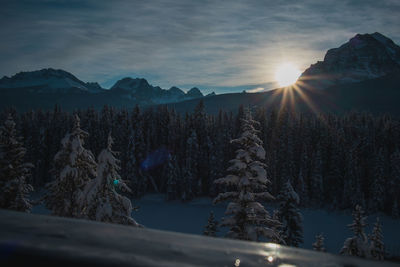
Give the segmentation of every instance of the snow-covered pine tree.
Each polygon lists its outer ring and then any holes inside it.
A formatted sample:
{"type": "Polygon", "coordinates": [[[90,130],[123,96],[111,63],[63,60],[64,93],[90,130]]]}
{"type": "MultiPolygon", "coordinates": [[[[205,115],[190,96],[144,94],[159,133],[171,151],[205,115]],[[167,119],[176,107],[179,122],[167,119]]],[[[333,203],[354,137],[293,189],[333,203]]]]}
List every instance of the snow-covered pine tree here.
{"type": "Polygon", "coordinates": [[[113,140],[110,134],[107,143],[107,148],[100,152],[98,158],[97,177],[88,183],[85,188],[85,209],[84,213],[86,218],[93,220],[104,222],[136,226],[141,226],[131,217],[132,209],[132,205],[129,199],[119,194],[116,189],[127,191],[131,191],[122,179],[118,173],[120,169],[119,164],[119,160],[115,158],[115,153],[112,149],[113,140]]]}
{"type": "Polygon", "coordinates": [[[303,228],[302,224],[303,218],[297,206],[299,203],[299,199],[298,195],[294,190],[290,182],[291,181],[287,181],[284,186],[277,198],[279,202],[278,216],[279,220],[282,224],[282,236],[287,246],[293,246],[298,247],[303,241],[303,228]]]}
{"type": "Polygon", "coordinates": [[[31,208],[31,204],[28,198],[29,193],[33,191],[33,187],[27,183],[26,179],[30,174],[30,170],[33,166],[32,164],[23,162],[26,151],[16,133],[15,124],[11,115],[9,114],[7,119],[4,124],[0,129],[0,208],[29,212],[31,208]]]}
{"type": "Polygon", "coordinates": [[[324,246],[324,236],[322,234],[318,234],[317,236],[316,234],[316,240],[312,245],[313,249],[317,251],[323,252],[327,251],[326,250],[324,246]]]}
{"type": "Polygon", "coordinates": [[[372,233],[369,237],[370,241],[370,249],[371,257],[376,260],[384,260],[385,254],[385,250],[383,241],[382,226],[378,217],[375,223],[373,228],[372,233]]]}
{"type": "Polygon", "coordinates": [[[211,211],[209,216],[207,225],[206,225],[204,230],[203,235],[215,237],[217,232],[219,231],[218,228],[218,221],[216,221],[213,211],[211,211]]]}
{"type": "Polygon", "coordinates": [[[88,137],[88,133],[84,131],[80,128],[80,121],[79,116],[75,115],[74,125],[71,133],[67,133],[61,142],[62,148],[54,157],[54,167],[52,170],[54,180],[46,185],[48,192],[45,197],[45,202],[48,209],[50,209],[53,215],[68,217],[75,217],[79,218],[83,216],[84,204],[83,200],[84,198],[83,192],[86,185],[92,178],[96,176],[96,170],[97,164],[91,151],[88,150],[83,147],[85,138],[88,137]]]}
{"type": "Polygon", "coordinates": [[[275,230],[279,222],[271,218],[269,213],[262,204],[256,201],[262,200],[267,201],[275,198],[268,192],[270,182],[267,177],[266,170],[266,166],[263,162],[265,159],[265,151],[262,146],[262,142],[257,135],[258,131],[254,128],[259,123],[254,121],[249,110],[247,110],[241,126],[242,133],[240,137],[230,142],[236,144],[240,147],[236,152],[236,157],[230,161],[231,165],[227,171],[231,173],[225,177],[215,180],[215,183],[226,186],[226,188],[232,188],[232,190],[227,192],[221,193],[214,199],[214,204],[228,200],[232,201],[228,205],[225,215],[228,215],[222,219],[221,226],[226,226],[230,228],[227,237],[236,239],[258,241],[263,237],[272,240],[279,238],[278,234],[275,230]]]}
{"type": "Polygon", "coordinates": [[[357,256],[359,257],[368,258],[370,254],[369,251],[369,247],[367,237],[365,233],[364,234],[364,229],[367,225],[365,221],[368,217],[364,216],[364,211],[360,205],[356,205],[352,215],[353,215],[353,223],[347,226],[354,232],[354,236],[346,239],[342,248],[339,253],[343,255],[357,256]]]}

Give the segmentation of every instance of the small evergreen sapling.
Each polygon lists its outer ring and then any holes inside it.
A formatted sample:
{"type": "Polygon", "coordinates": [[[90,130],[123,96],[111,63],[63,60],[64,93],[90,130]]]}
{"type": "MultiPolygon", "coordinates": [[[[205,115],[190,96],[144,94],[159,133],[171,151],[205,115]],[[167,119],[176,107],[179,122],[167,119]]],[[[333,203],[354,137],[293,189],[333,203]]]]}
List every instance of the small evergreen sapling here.
{"type": "Polygon", "coordinates": [[[385,250],[383,240],[382,227],[379,218],[377,218],[377,220],[374,225],[372,232],[373,233],[369,236],[370,242],[370,247],[371,257],[376,260],[384,260],[385,254],[385,250]]]}
{"type": "Polygon", "coordinates": [[[206,225],[204,230],[203,235],[209,236],[216,237],[216,233],[220,230],[218,230],[218,225],[219,225],[215,218],[213,211],[211,211],[209,216],[207,225],[206,225]]]}
{"type": "Polygon", "coordinates": [[[279,206],[278,212],[277,214],[279,219],[282,224],[282,236],[287,246],[293,246],[298,247],[303,241],[303,225],[302,227],[303,218],[297,206],[299,203],[299,199],[298,195],[294,190],[290,182],[291,181],[287,181],[284,186],[281,192],[278,196],[279,206]]]}
{"type": "Polygon", "coordinates": [[[354,232],[354,236],[346,239],[342,248],[340,251],[340,254],[345,255],[356,256],[365,258],[369,258],[370,253],[367,237],[364,231],[364,229],[367,225],[365,221],[368,217],[364,216],[364,212],[360,205],[356,205],[353,214],[353,223],[347,226],[354,232]]]}
{"type": "Polygon", "coordinates": [[[322,252],[326,252],[326,250],[324,246],[324,236],[322,234],[318,234],[317,236],[316,234],[316,240],[312,245],[314,250],[322,252]]]}
{"type": "Polygon", "coordinates": [[[11,115],[9,115],[3,126],[0,129],[0,208],[28,212],[30,211],[32,206],[28,198],[29,193],[33,191],[33,187],[27,183],[26,179],[30,174],[30,170],[33,166],[32,164],[23,162],[26,151],[16,133],[15,124],[11,115]]]}

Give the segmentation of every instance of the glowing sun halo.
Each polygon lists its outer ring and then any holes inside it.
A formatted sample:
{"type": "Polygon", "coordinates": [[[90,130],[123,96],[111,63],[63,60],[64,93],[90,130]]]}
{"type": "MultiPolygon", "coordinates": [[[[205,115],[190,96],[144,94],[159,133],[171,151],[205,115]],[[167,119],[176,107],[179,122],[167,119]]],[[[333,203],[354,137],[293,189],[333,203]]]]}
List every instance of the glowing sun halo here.
{"type": "Polygon", "coordinates": [[[301,73],[300,70],[290,63],[287,63],[280,65],[277,69],[275,73],[275,78],[279,85],[283,87],[288,86],[296,82],[301,73]]]}

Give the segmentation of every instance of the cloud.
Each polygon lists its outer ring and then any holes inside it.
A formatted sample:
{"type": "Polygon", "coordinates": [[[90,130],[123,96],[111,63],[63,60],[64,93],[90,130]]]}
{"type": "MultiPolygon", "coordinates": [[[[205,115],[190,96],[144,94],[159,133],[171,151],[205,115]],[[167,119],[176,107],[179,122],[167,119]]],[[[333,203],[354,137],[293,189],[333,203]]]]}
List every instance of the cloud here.
{"type": "Polygon", "coordinates": [[[204,1],[169,0],[127,1],[123,0],[107,1],[86,0],[82,1],[42,0],[5,0],[0,11],[1,34],[0,51],[0,75],[10,75],[23,70],[33,70],[48,67],[61,68],[71,72],[86,81],[98,81],[105,86],[110,86],[115,80],[124,76],[145,77],[153,84],[167,88],[173,85],[185,87],[196,86],[207,88],[215,88],[217,92],[227,91],[229,87],[252,89],[273,81],[275,67],[285,61],[291,61],[302,69],[323,58],[327,49],[339,46],[357,33],[379,31],[399,43],[400,37],[399,19],[400,5],[398,1],[386,0],[382,1],[360,0],[356,1],[314,0],[298,1],[282,0],[268,1],[264,0],[204,1]]]}

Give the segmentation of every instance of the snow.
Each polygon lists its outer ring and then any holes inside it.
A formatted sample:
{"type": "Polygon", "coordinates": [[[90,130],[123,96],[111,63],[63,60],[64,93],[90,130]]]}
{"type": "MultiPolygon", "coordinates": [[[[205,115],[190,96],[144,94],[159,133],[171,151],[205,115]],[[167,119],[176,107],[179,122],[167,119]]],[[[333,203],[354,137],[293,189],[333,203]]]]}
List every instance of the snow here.
{"type": "MultiPolygon", "coordinates": [[[[211,198],[195,198],[192,202],[170,201],[165,201],[165,195],[161,194],[149,194],[138,200],[132,199],[132,204],[139,207],[139,211],[133,211],[132,214],[136,221],[148,228],[199,235],[203,233],[204,227],[207,223],[210,211],[214,212],[216,220],[220,221],[223,216],[226,209],[226,204],[222,203],[214,206],[211,198]]],[[[315,235],[322,233],[324,237],[324,245],[328,252],[338,254],[345,240],[353,234],[347,226],[352,222],[351,211],[341,212],[336,211],[332,212],[321,209],[311,209],[299,208],[303,216],[304,238],[304,243],[300,245],[301,248],[312,249],[312,245],[315,241],[315,235]]],[[[400,256],[400,231],[398,231],[400,220],[391,218],[381,214],[378,214],[382,225],[385,247],[387,251],[396,255],[400,256]]],[[[34,205],[31,212],[35,214],[48,214],[52,213],[42,204],[34,205]]],[[[371,233],[373,225],[376,220],[377,215],[368,215],[366,232],[371,233]]],[[[32,200],[38,200],[44,193],[43,189],[32,193],[32,200]]],[[[216,236],[221,236],[225,234],[227,229],[221,227],[216,236]]],[[[272,207],[269,211],[270,213],[277,207],[272,207]]]]}
{"type": "MultiPolygon", "coordinates": [[[[222,203],[217,205],[212,205],[212,200],[209,198],[198,198],[191,202],[185,203],[178,201],[171,201],[165,202],[165,196],[160,194],[151,194],[145,196],[139,200],[132,200],[135,206],[140,206],[139,211],[133,213],[133,217],[140,223],[147,227],[162,230],[172,231],[193,234],[202,234],[203,229],[206,224],[210,211],[213,211],[217,220],[220,220],[224,215],[226,204],[222,203]]],[[[299,247],[311,249],[317,234],[321,233],[325,236],[324,245],[328,252],[334,253],[338,253],[344,242],[353,233],[346,226],[352,222],[351,212],[331,212],[320,209],[299,209],[303,216],[304,236],[304,243],[299,247]]],[[[385,245],[388,250],[397,250],[396,254],[400,255],[400,248],[398,240],[400,240],[400,234],[398,227],[400,220],[396,220],[383,215],[379,215],[382,225],[385,245]]],[[[376,221],[376,215],[372,216],[368,216],[368,221],[367,233],[371,232],[373,223],[376,221]]],[[[222,229],[216,236],[222,236],[228,229],[222,229]]],[[[268,211],[272,213],[272,209],[268,211]]]]}
{"type": "MultiPolygon", "coordinates": [[[[176,267],[185,266],[285,266],[377,266],[375,261],[364,261],[355,257],[340,257],[336,255],[305,250],[300,250],[272,244],[239,241],[227,239],[206,237],[198,235],[187,235],[161,231],[81,220],[71,219],[53,216],[37,216],[25,213],[0,210],[0,242],[6,266],[23,265],[23,266],[34,265],[39,262],[43,263],[43,255],[52,262],[68,263],[69,266],[80,265],[84,262],[88,265],[119,266],[172,266],[176,267]],[[29,228],[25,223],[29,221],[29,228]],[[6,257],[10,254],[14,257],[6,257]]],[[[388,262],[378,264],[380,266],[397,266],[388,262]]]]}

